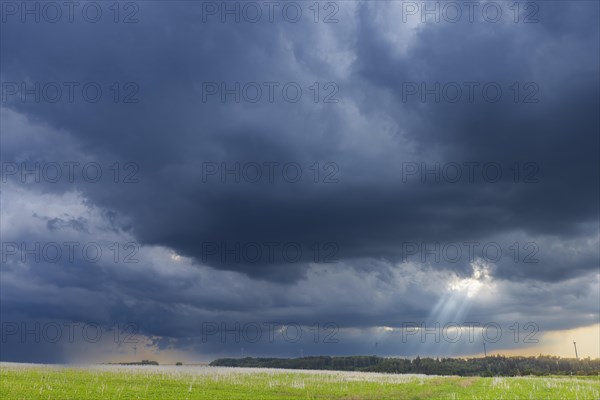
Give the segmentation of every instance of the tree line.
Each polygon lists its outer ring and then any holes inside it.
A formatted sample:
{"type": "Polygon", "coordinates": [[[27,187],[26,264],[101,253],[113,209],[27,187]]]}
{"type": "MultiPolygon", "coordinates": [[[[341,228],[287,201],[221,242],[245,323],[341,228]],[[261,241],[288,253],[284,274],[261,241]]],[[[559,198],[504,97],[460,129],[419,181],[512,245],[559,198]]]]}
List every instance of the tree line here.
{"type": "Polygon", "coordinates": [[[511,357],[496,355],[487,357],[471,358],[425,358],[417,357],[413,359],[397,358],[386,358],[375,356],[347,356],[343,357],[315,356],[290,359],[280,358],[227,358],[217,359],[209,364],[212,366],[247,367],[325,370],[356,371],[391,373],[406,373],[442,375],[477,376],[570,375],[600,375],[600,359],[583,358],[579,359],[550,356],[524,357],[519,356],[511,357]]]}

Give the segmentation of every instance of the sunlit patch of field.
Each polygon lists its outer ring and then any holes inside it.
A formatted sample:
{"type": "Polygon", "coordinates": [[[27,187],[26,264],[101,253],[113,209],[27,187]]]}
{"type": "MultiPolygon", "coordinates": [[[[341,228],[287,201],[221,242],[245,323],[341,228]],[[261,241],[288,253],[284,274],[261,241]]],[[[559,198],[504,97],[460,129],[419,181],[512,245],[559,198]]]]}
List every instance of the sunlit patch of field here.
{"type": "Polygon", "coordinates": [[[199,366],[120,366],[108,365],[63,367],[59,366],[28,364],[0,363],[0,398],[5,399],[345,399],[564,399],[592,400],[600,398],[600,377],[498,377],[494,378],[385,374],[352,372],[236,368],[199,366]]]}

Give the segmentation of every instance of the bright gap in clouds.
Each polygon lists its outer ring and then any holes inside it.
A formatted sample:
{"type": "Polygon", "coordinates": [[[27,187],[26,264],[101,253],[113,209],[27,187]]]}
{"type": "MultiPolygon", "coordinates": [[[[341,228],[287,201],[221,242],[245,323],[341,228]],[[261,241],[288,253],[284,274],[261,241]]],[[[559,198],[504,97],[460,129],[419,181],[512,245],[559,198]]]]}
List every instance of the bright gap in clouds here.
{"type": "Polygon", "coordinates": [[[460,323],[467,313],[474,299],[484,286],[491,289],[492,287],[489,265],[480,260],[476,260],[471,264],[472,274],[469,278],[462,278],[456,277],[447,285],[447,291],[439,300],[428,317],[431,321],[443,323],[453,322],[460,323]]]}
{"type": "Polygon", "coordinates": [[[456,278],[448,287],[453,297],[465,297],[468,299],[475,297],[484,286],[491,286],[490,266],[481,260],[475,260],[471,265],[473,272],[470,278],[456,278]]]}

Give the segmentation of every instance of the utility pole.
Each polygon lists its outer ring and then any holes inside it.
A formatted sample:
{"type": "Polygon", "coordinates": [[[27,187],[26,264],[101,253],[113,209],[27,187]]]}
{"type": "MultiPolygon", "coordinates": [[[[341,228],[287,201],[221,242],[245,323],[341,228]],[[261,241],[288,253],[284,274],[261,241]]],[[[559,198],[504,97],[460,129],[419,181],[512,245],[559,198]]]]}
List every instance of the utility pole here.
{"type": "Polygon", "coordinates": [[[576,358],[578,361],[578,355],[577,350],[576,343],[577,342],[573,341],[575,352],[576,358]]]}
{"type": "Polygon", "coordinates": [[[303,349],[301,349],[301,358],[305,357],[304,356],[303,349]]]}
{"type": "Polygon", "coordinates": [[[486,347],[486,343],[484,342],[483,341],[484,355],[486,358],[487,356],[486,347]]]}

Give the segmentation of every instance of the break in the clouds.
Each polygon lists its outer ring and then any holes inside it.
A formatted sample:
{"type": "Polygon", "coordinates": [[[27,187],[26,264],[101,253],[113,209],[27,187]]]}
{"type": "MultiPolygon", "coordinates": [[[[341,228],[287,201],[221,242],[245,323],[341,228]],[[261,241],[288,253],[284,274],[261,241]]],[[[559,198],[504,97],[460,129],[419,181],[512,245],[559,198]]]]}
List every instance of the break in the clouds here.
{"type": "MultiPolygon", "coordinates": [[[[461,19],[445,3],[397,2],[282,2],[271,11],[265,3],[140,1],[119,3],[118,12],[104,3],[84,2],[53,22],[52,8],[32,1],[28,13],[21,2],[3,2],[1,32],[2,280],[3,360],[71,360],[82,350],[64,337],[31,345],[32,332],[22,340],[22,325],[74,322],[104,326],[105,336],[93,344],[100,349],[110,326],[133,324],[140,348],[206,357],[239,354],[241,346],[253,355],[333,354],[477,354],[484,339],[498,350],[543,346],[543,333],[598,324],[599,210],[599,53],[598,4],[594,2],[481,2],[472,10],[458,2],[461,19]],[[491,334],[452,342],[448,324],[470,322],[502,326],[503,336],[494,342],[491,334]],[[422,335],[410,324],[438,323],[447,328],[438,344],[434,333],[410,345],[422,335]],[[240,339],[230,332],[221,341],[221,323],[248,328],[240,339]],[[293,330],[280,330],[297,323],[304,335],[296,341],[293,330]],[[262,327],[262,338],[253,342],[254,322],[262,327]],[[252,6],[263,10],[260,19],[253,21],[252,6]],[[528,333],[542,342],[524,341],[528,333]],[[515,322],[522,336],[514,341],[515,322]]],[[[118,341],[121,356],[132,347],[118,341]]]]}

